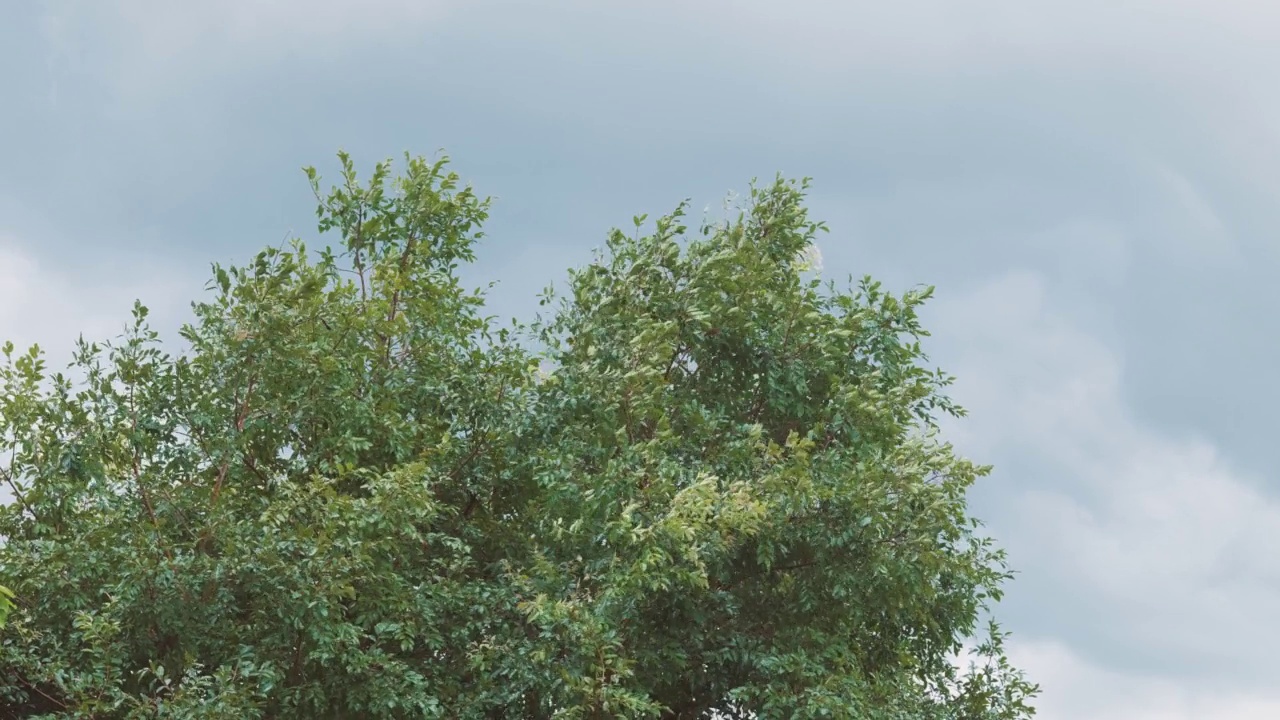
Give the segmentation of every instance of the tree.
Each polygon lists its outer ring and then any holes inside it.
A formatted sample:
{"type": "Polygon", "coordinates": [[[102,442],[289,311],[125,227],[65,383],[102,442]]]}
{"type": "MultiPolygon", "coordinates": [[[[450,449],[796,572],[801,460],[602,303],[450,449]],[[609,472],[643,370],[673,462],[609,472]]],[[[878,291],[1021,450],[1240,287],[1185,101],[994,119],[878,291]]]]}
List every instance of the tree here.
{"type": "Polygon", "coordinates": [[[688,230],[683,204],[646,235],[614,232],[596,261],[571,273],[567,297],[543,296],[551,317],[506,329],[483,315],[483,294],[462,289],[458,266],[470,261],[489,207],[440,162],[410,158],[399,177],[383,162],[363,185],[342,154],[342,182],[325,195],[313,169],[320,232],[336,232],[339,248],[310,252],[301,241],[262,251],[247,266],[213,266],[209,300],[194,304],[181,353],[166,352],[140,303],[121,338],[101,345],[80,341],[69,373],[49,373],[38,347],[20,354],[7,344],[0,372],[1,479],[16,500],[0,512],[0,578],[14,591],[16,606],[0,636],[0,705],[8,717],[126,718],[1024,718],[1035,687],[1006,661],[998,628],[978,625],[1010,573],[965,507],[965,490],[988,469],[959,457],[937,434],[937,414],[963,415],[942,393],[950,377],[925,367],[917,311],[930,289],[893,296],[868,278],[850,291],[808,276],[800,260],[822,228],[802,207],[806,184],[782,180],[756,188],[737,217],[688,230]],[[975,662],[963,673],[954,660],[968,642],[975,662]]]}

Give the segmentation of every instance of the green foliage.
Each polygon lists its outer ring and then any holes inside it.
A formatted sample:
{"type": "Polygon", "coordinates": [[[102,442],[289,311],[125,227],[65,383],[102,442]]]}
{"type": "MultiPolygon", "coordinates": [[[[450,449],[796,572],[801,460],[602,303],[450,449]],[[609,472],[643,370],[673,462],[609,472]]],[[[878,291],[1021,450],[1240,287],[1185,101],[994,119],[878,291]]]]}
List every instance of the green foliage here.
{"type": "Polygon", "coordinates": [[[12,610],[14,606],[12,600],[14,596],[13,591],[4,586],[0,585],[0,628],[3,628],[7,620],[8,615],[12,610]]]}
{"type": "Polygon", "coordinates": [[[50,374],[37,348],[21,355],[6,345],[0,371],[0,477],[17,500],[0,510],[0,574],[18,600],[0,640],[0,716],[87,718],[752,718],[1008,719],[1028,717],[1035,688],[1005,661],[998,629],[977,626],[1009,572],[965,509],[965,489],[987,470],[959,457],[937,436],[936,413],[963,414],[941,394],[950,378],[924,367],[917,310],[930,290],[893,295],[868,279],[849,292],[806,276],[803,258],[819,230],[803,209],[804,184],[781,181],[756,189],[738,217],[689,232],[681,207],[644,236],[614,232],[597,261],[572,273],[566,297],[544,296],[552,317],[509,330],[483,316],[482,295],[461,288],[457,268],[470,260],[488,208],[443,163],[410,158],[401,176],[382,163],[363,185],[344,154],[342,182],[325,195],[313,170],[320,230],[338,234],[338,249],[309,252],[302,242],[265,250],[243,267],[214,266],[210,300],[195,304],[181,354],[165,352],[139,303],[126,334],[109,344],[79,343],[70,374],[50,374]],[[954,657],[973,638],[971,671],[957,671],[954,657]]]}

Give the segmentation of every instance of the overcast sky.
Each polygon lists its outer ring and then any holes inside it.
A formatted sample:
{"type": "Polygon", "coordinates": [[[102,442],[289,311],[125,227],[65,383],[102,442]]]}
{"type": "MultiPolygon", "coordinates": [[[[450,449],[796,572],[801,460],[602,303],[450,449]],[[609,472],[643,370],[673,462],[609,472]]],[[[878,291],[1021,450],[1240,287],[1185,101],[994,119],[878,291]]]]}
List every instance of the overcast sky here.
{"type": "Polygon", "coordinates": [[[299,168],[312,163],[333,178],[340,147],[366,167],[383,157],[447,150],[460,174],[497,200],[473,284],[498,279],[493,311],[527,318],[535,294],[637,213],[661,214],[689,196],[698,210],[777,172],[815,178],[811,207],[833,230],[820,241],[827,276],[873,274],[899,290],[921,282],[939,287],[927,314],[934,361],[960,378],[954,394],[972,416],[947,428],[966,454],[997,467],[972,500],[1021,573],[1001,608],[1016,660],[1044,687],[1040,716],[1048,720],[1269,719],[1279,717],[1280,487],[1271,445],[1280,386],[1275,368],[1280,282],[1280,4],[1231,0],[784,0],[510,1],[360,0],[0,1],[0,338],[42,343],[63,358],[77,333],[105,337],[121,327],[136,296],[172,326],[199,295],[210,261],[236,261],[291,234],[315,238],[312,197],[299,168]]]}

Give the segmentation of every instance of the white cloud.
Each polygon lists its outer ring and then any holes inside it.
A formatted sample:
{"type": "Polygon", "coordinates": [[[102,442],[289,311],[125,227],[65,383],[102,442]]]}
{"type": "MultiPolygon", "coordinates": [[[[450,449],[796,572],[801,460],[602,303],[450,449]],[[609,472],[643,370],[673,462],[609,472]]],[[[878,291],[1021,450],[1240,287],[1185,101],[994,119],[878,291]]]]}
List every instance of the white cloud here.
{"type": "Polygon", "coordinates": [[[1008,650],[1014,663],[1024,669],[1044,686],[1046,692],[1035,704],[1037,708],[1036,720],[1269,720],[1280,716],[1280,693],[1239,693],[1224,689],[1202,688],[1156,676],[1114,671],[1087,662],[1060,641],[1013,642],[1008,650]]]}
{"type": "Polygon", "coordinates": [[[129,321],[133,300],[141,300],[151,311],[152,325],[163,331],[175,329],[186,317],[187,299],[196,299],[202,285],[187,273],[135,258],[96,268],[93,277],[74,275],[52,266],[13,238],[0,234],[0,342],[11,340],[20,350],[37,343],[47,352],[51,367],[60,367],[68,361],[76,339],[82,333],[88,340],[103,340],[117,336],[129,321]]]}
{"type": "MultiPolygon", "coordinates": [[[[1171,696],[1143,715],[1130,703],[1129,680],[1117,680],[1108,701],[1101,690],[1085,692],[1098,712],[1060,714],[1055,717],[1241,717],[1249,703],[1211,685],[1233,675],[1238,687],[1259,686],[1280,673],[1274,648],[1280,644],[1280,623],[1274,622],[1274,608],[1280,606],[1280,503],[1260,491],[1252,480],[1237,473],[1215,447],[1202,439],[1167,437],[1137,424],[1122,401],[1123,364],[1118,354],[1053,307],[1042,276],[1016,271],[940,303],[933,322],[944,348],[939,361],[959,377],[954,395],[973,415],[948,430],[962,450],[986,462],[1017,453],[1031,454],[1049,477],[1001,479],[1011,494],[999,515],[985,518],[1006,547],[1012,548],[1022,582],[1050,580],[1073,591],[1071,601],[1045,605],[1044,613],[1067,612],[1117,642],[1201,671],[1194,679],[1160,678],[1132,682],[1154,697],[1171,696]]],[[[1071,638],[1058,638],[1059,643],[1025,649],[1036,663],[1046,664],[1053,670],[1041,678],[1048,704],[1070,708],[1093,674],[1114,679],[1116,670],[1083,667],[1071,654],[1071,638]]]]}

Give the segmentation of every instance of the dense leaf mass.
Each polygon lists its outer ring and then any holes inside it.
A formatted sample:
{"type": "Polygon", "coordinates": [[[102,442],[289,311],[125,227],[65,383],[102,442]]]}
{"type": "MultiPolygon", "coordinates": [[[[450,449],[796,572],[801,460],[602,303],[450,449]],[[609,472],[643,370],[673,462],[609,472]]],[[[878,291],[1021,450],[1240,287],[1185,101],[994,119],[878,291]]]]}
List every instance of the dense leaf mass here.
{"type": "Polygon", "coordinates": [[[208,301],[197,303],[180,353],[165,351],[139,303],[126,333],[110,344],[81,343],[67,373],[50,373],[40,352],[5,347],[0,373],[0,477],[16,500],[0,510],[0,577],[16,602],[0,634],[0,718],[756,718],[983,719],[1027,717],[1034,688],[1006,661],[998,628],[978,626],[1008,575],[1002,557],[966,512],[965,491],[984,472],[938,438],[937,414],[963,415],[942,393],[950,378],[925,366],[917,311],[928,289],[895,296],[869,279],[847,290],[823,283],[804,264],[821,225],[806,217],[803,182],[757,186],[736,216],[689,230],[682,205],[643,234],[614,231],[596,261],[571,273],[566,294],[542,298],[550,317],[508,329],[483,316],[482,293],[461,287],[458,267],[470,261],[489,207],[440,162],[410,158],[399,176],[385,162],[363,183],[344,154],[342,181],[326,194],[310,169],[321,229],[340,238],[335,248],[310,253],[301,242],[265,250],[244,267],[214,266],[208,301]]]}

